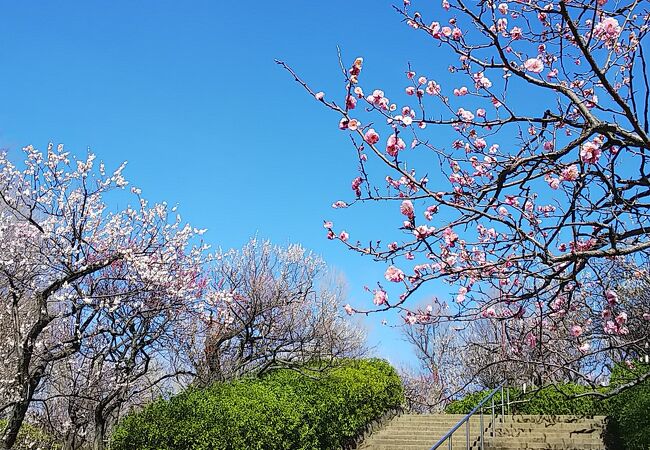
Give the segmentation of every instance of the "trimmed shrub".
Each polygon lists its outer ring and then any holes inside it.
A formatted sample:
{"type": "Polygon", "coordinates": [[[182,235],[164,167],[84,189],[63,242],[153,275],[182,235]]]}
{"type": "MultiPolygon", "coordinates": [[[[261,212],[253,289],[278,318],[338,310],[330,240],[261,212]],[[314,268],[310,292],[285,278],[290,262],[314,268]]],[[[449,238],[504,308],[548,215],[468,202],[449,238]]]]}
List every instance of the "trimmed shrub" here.
{"type": "MultiPolygon", "coordinates": [[[[645,450],[650,449],[650,378],[645,381],[616,395],[609,400],[612,433],[618,437],[623,448],[627,450],[645,450]]],[[[640,375],[650,371],[650,365],[637,363],[633,370],[621,365],[617,365],[612,372],[611,387],[615,388],[625,384],[635,379],[640,375]]]]}
{"type": "Polygon", "coordinates": [[[158,400],[141,411],[127,416],[118,426],[111,437],[111,449],[167,450],[180,449],[205,450],[284,449],[288,450],[335,449],[351,440],[370,422],[403,403],[403,394],[401,382],[395,370],[385,360],[349,360],[314,379],[291,370],[278,370],[258,379],[247,379],[226,383],[218,383],[206,389],[190,389],[168,400],[158,400]]]}
{"type": "MultiPolygon", "coordinates": [[[[593,396],[574,397],[577,395],[591,391],[590,389],[580,385],[568,383],[555,386],[549,386],[525,395],[521,390],[514,388],[508,388],[510,402],[516,402],[509,407],[512,413],[536,415],[540,414],[561,415],[605,415],[607,406],[604,402],[593,396]]],[[[445,408],[445,412],[453,414],[467,414],[484,398],[490,393],[489,389],[469,394],[461,399],[453,401],[445,408]]],[[[500,408],[501,400],[501,393],[497,392],[494,397],[495,404],[500,408]]],[[[505,389],[503,395],[507,395],[505,389]]]]}
{"type": "MultiPolygon", "coordinates": [[[[511,406],[511,411],[518,414],[575,415],[591,416],[598,415],[605,415],[609,417],[608,428],[608,436],[617,444],[616,448],[628,450],[650,450],[650,378],[646,381],[603,400],[596,396],[575,396],[592,391],[588,387],[569,383],[546,387],[536,392],[524,395],[517,389],[510,389],[510,400],[525,400],[511,406]]],[[[610,386],[601,389],[603,393],[637,379],[642,374],[647,373],[650,369],[650,365],[637,363],[632,370],[623,365],[616,365],[611,373],[610,386]]],[[[461,399],[453,401],[445,408],[445,412],[452,414],[467,414],[491,391],[487,390],[469,394],[461,399]]],[[[495,395],[495,404],[500,406],[500,392],[495,395]]]]}

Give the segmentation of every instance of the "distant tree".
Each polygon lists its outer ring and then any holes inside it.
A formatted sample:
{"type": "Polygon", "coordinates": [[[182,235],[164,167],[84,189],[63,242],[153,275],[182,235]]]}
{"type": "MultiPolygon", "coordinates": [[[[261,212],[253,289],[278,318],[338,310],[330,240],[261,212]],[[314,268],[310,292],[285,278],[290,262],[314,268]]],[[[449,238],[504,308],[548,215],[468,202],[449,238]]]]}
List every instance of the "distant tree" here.
{"type": "Polygon", "coordinates": [[[449,322],[429,322],[427,318],[439,313],[440,305],[434,303],[425,307],[420,313],[418,320],[404,325],[402,329],[404,338],[411,346],[419,363],[417,368],[403,369],[399,373],[403,380],[406,402],[409,410],[420,413],[427,413],[441,410],[449,399],[470,383],[470,374],[466,373],[466,366],[465,362],[467,355],[461,344],[460,337],[449,322]]]}
{"type": "MultiPolygon", "coordinates": [[[[437,320],[468,321],[491,317],[503,324],[507,358],[517,359],[523,346],[547,346],[553,339],[534,339],[519,331],[523,319],[543,337],[558,333],[572,343],[571,357],[551,360],[548,355],[561,356],[552,348],[539,348],[542,365],[563,364],[561,370],[596,388],[600,378],[590,370],[617,359],[621,349],[648,338],[630,335],[630,316],[650,320],[650,310],[629,310],[602,278],[625,258],[631,265],[647,257],[650,246],[650,177],[649,166],[650,74],[647,64],[650,13],[647,2],[635,0],[483,1],[445,0],[437,10],[427,2],[422,14],[407,0],[397,10],[406,24],[432,43],[423,61],[406,66],[403,97],[374,86],[362,88],[364,59],[358,58],[344,70],[344,85],[340,103],[311,87],[287,65],[279,61],[316,100],[339,116],[339,128],[349,134],[358,156],[358,175],[351,181],[355,200],[334,202],[339,208],[362,202],[382,203],[395,212],[397,236],[386,245],[367,236],[336,232],[333,223],[326,223],[329,238],[341,241],[345,246],[387,264],[385,279],[403,289],[399,296],[382,295],[375,307],[347,307],[350,312],[409,308],[409,299],[435,279],[455,284],[453,300],[458,305],[437,320]],[[451,85],[436,83],[434,72],[447,55],[453,59],[446,70],[457,80],[451,85]]],[[[394,71],[395,57],[382,61],[381,72],[394,71]]]]}
{"type": "Polygon", "coordinates": [[[228,380],[250,374],[261,374],[278,367],[300,367],[311,363],[314,368],[331,364],[336,358],[360,356],[366,351],[364,330],[341,315],[341,304],[344,299],[343,285],[339,281],[326,277],[324,262],[298,245],[290,245],[284,248],[253,238],[242,249],[218,254],[216,264],[210,275],[213,292],[208,300],[215,307],[206,309],[203,314],[205,328],[204,357],[201,364],[204,382],[228,380]]]}
{"type": "MultiPolygon", "coordinates": [[[[102,377],[109,376],[99,367],[112,365],[115,370],[113,384],[128,387],[130,379],[146,370],[147,350],[153,348],[167,317],[200,296],[199,278],[202,247],[190,247],[190,243],[201,232],[181,223],[180,217],[169,220],[170,211],[165,204],[148,205],[137,188],[132,188],[135,205],[111,213],[105,198],[110,191],[126,187],[127,183],[122,175],[123,166],[107,175],[103,163],[97,164],[92,154],[81,160],[74,160],[63,148],[50,145],[45,154],[30,146],[24,149],[26,160],[21,167],[14,165],[4,153],[0,154],[0,316],[0,417],[6,418],[0,437],[0,449],[11,449],[37,393],[50,376],[55,365],[95,364],[92,373],[102,377]]],[[[106,418],[105,410],[110,410],[116,403],[112,400],[101,406],[101,401],[94,406],[94,425],[100,426],[99,417],[106,418]]],[[[111,396],[116,392],[108,383],[101,395],[111,396]]],[[[75,395],[75,391],[66,391],[63,395],[75,395]]],[[[116,397],[122,398],[122,387],[116,397]]]]}

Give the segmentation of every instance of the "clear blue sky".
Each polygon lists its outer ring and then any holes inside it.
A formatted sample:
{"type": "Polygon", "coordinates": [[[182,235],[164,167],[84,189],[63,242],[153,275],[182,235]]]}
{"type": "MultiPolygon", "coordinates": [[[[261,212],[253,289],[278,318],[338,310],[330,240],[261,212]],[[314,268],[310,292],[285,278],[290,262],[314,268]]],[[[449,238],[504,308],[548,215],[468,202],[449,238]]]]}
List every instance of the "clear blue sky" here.
{"type": "MultiPolygon", "coordinates": [[[[337,132],[338,119],[309,98],[272,60],[285,59],[320,90],[341,96],[341,76],[337,66],[336,45],[340,45],[348,62],[359,55],[366,57],[366,84],[370,89],[373,79],[402,91],[406,63],[422,54],[432,56],[418,59],[421,66],[442,83],[448,66],[427,40],[407,28],[392,9],[391,0],[272,1],[230,2],[214,1],[81,1],[4,2],[0,4],[2,80],[0,87],[0,146],[14,153],[29,142],[44,149],[48,141],[64,142],[69,150],[82,155],[88,147],[110,166],[128,160],[126,175],[149,199],[179,204],[184,218],[196,226],[210,229],[206,237],[214,246],[239,247],[254,233],[278,243],[298,242],[322,255],[330,265],[345,273],[350,285],[350,303],[370,305],[370,296],[361,288],[381,279],[386,266],[345,251],[341,245],[326,240],[322,220],[329,219],[351,232],[353,240],[365,230],[387,230],[395,224],[395,215],[370,206],[335,212],[329,207],[334,200],[351,198],[350,180],[356,176],[355,153],[344,133],[337,132]]],[[[379,325],[382,315],[366,319],[379,354],[397,362],[410,360],[398,334],[379,325]]]]}

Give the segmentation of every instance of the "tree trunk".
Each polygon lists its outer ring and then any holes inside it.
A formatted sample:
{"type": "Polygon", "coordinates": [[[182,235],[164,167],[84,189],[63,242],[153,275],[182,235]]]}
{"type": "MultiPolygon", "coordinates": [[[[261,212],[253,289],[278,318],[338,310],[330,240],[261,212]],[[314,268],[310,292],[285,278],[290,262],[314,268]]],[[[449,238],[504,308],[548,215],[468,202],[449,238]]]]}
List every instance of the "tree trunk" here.
{"type": "Polygon", "coordinates": [[[29,406],[32,400],[35,389],[40,383],[44,370],[39,369],[30,378],[26,384],[22,385],[19,393],[20,399],[10,410],[7,424],[2,432],[2,436],[0,440],[0,450],[7,450],[12,448],[16,442],[20,429],[22,425],[29,406]]]}
{"type": "Polygon", "coordinates": [[[106,423],[102,420],[97,420],[96,418],[95,422],[93,442],[93,450],[105,450],[105,441],[106,423]]]}

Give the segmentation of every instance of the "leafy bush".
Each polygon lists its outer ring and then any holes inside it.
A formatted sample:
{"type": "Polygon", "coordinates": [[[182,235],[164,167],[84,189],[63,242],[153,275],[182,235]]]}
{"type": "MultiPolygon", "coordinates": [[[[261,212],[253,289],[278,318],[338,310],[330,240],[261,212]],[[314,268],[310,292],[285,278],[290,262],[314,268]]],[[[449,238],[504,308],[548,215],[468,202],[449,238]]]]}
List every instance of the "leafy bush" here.
{"type": "MultiPolygon", "coordinates": [[[[483,391],[480,391],[468,394],[462,398],[453,401],[446,406],[445,412],[449,414],[467,414],[486,397],[487,397],[492,390],[487,390],[483,391]]],[[[500,405],[500,391],[495,396],[495,405],[500,405]]],[[[491,400],[486,403],[487,408],[491,406],[491,400]]]]}
{"type": "MultiPolygon", "coordinates": [[[[623,447],[627,450],[646,450],[650,448],[650,379],[646,379],[644,382],[622,392],[609,400],[612,431],[620,440],[623,447]]],[[[633,370],[619,364],[613,369],[611,380],[611,387],[615,388],[627,383],[650,370],[650,364],[636,364],[633,370]]]]}
{"type": "MultiPolygon", "coordinates": [[[[628,450],[650,450],[650,378],[646,381],[604,400],[596,396],[575,396],[592,391],[588,387],[569,383],[546,387],[538,391],[525,395],[517,389],[510,389],[510,401],[523,400],[511,406],[511,412],[519,414],[574,415],[592,416],[597,415],[609,416],[608,432],[621,448],[628,450]]],[[[632,370],[623,365],[616,365],[612,372],[609,386],[601,389],[603,393],[637,379],[650,370],[650,365],[637,363],[632,370]]],[[[451,414],[467,414],[491,391],[487,390],[469,394],[462,398],[451,402],[444,411],[451,414]]],[[[500,391],[495,396],[495,404],[500,406],[500,391]]]]}
{"type": "Polygon", "coordinates": [[[357,435],[367,423],[377,418],[387,411],[403,404],[403,394],[400,380],[395,370],[386,361],[374,360],[347,361],[315,379],[290,370],[275,371],[259,379],[247,379],[226,383],[218,383],[206,389],[190,389],[169,400],[158,400],[140,412],[129,415],[120,423],[112,436],[111,449],[169,450],[176,449],[209,450],[272,449],[336,449],[357,435]]]}
{"type": "MultiPolygon", "coordinates": [[[[509,394],[511,404],[510,409],[511,413],[536,415],[540,414],[561,415],[603,415],[607,413],[607,405],[596,397],[592,396],[574,397],[580,394],[590,392],[589,388],[577,384],[567,383],[556,386],[549,386],[542,389],[525,394],[520,389],[512,388],[504,391],[504,396],[509,394]]],[[[446,407],[445,412],[453,414],[467,414],[484,398],[489,394],[490,389],[469,394],[461,399],[453,401],[446,407]]],[[[501,402],[501,392],[497,392],[493,398],[499,413],[501,402]]],[[[490,406],[491,400],[486,406],[490,406]]]]}
{"type": "MultiPolygon", "coordinates": [[[[57,450],[62,447],[56,443],[53,437],[50,436],[35,426],[25,423],[24,422],[20,429],[17,440],[12,449],[15,450],[28,450],[32,449],[51,450],[57,450]]],[[[0,430],[4,429],[7,423],[6,419],[0,419],[0,430]]]]}

